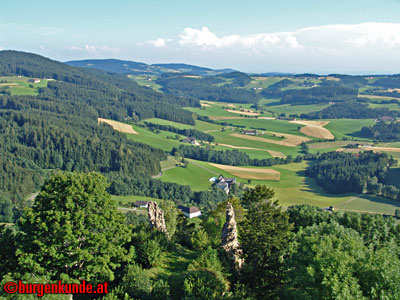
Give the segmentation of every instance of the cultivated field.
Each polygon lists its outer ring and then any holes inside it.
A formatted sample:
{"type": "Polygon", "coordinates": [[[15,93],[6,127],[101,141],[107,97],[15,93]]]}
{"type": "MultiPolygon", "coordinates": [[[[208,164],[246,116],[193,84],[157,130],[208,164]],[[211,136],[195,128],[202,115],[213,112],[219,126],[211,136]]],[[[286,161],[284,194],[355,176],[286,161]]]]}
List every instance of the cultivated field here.
{"type": "Polygon", "coordinates": [[[134,134],[138,134],[138,132],[133,129],[131,125],[119,122],[112,120],[100,118],[98,118],[98,123],[105,123],[111,125],[115,131],[116,130],[125,133],[134,134]]]}
{"type": "Polygon", "coordinates": [[[259,113],[249,110],[242,110],[238,111],[238,110],[225,109],[225,111],[227,111],[231,113],[244,115],[249,116],[258,116],[259,114],[259,113]]]}
{"type": "Polygon", "coordinates": [[[311,139],[304,137],[287,134],[272,132],[271,133],[279,137],[283,137],[285,139],[281,140],[275,140],[268,138],[264,138],[255,136],[251,136],[242,134],[234,133],[230,135],[236,137],[243,139],[257,141],[261,142],[275,144],[290,147],[295,147],[299,145],[303,142],[307,142],[311,139]]]}
{"type": "Polygon", "coordinates": [[[369,151],[386,152],[400,152],[400,148],[386,147],[360,147],[364,150],[369,151]]]}
{"type": "Polygon", "coordinates": [[[260,168],[250,168],[233,166],[216,164],[214,163],[209,163],[209,165],[228,172],[238,177],[246,179],[269,180],[275,180],[279,181],[280,179],[280,172],[272,169],[260,168]]]}
{"type": "Polygon", "coordinates": [[[272,157],[277,157],[284,158],[287,156],[282,153],[278,151],[264,149],[248,147],[235,146],[226,144],[221,144],[220,142],[219,146],[222,146],[235,149],[248,150],[264,151],[269,153],[272,157]]]}
{"type": "Polygon", "coordinates": [[[303,120],[301,121],[290,121],[290,123],[305,125],[305,126],[300,129],[300,133],[301,132],[306,135],[312,137],[324,139],[333,139],[335,138],[333,134],[330,131],[322,127],[329,123],[329,121],[307,121],[303,120]]]}

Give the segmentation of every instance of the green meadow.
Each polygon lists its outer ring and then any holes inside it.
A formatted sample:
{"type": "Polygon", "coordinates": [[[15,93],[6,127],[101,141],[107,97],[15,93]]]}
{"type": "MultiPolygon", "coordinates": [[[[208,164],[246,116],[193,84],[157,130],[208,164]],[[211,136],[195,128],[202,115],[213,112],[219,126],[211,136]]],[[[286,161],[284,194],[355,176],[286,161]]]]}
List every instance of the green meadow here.
{"type": "Polygon", "coordinates": [[[38,95],[38,89],[47,86],[48,80],[44,79],[40,79],[40,83],[31,83],[27,81],[31,78],[20,76],[22,77],[14,76],[2,76],[0,79],[1,83],[0,84],[0,88],[4,88],[9,91],[10,91],[12,96],[27,95],[34,96],[38,95]],[[7,81],[4,84],[3,81],[7,81]]]}
{"type": "Polygon", "coordinates": [[[360,138],[360,131],[362,127],[375,125],[375,122],[371,119],[330,119],[328,124],[324,126],[326,129],[330,130],[333,135],[338,139],[340,139],[346,136],[351,137],[360,138]]]}

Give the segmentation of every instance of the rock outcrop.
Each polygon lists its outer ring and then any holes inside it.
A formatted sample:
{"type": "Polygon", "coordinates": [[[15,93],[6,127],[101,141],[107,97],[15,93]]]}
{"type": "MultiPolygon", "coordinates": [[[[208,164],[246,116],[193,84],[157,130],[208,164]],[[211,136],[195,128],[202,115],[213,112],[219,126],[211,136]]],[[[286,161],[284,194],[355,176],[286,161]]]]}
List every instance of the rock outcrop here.
{"type": "Polygon", "coordinates": [[[164,217],[164,212],[161,210],[156,202],[149,202],[148,205],[148,215],[151,228],[155,228],[159,231],[165,233],[168,237],[168,233],[164,217]]]}
{"type": "Polygon", "coordinates": [[[240,271],[242,267],[244,262],[242,249],[240,248],[240,244],[238,240],[237,231],[237,224],[235,218],[235,213],[232,204],[228,202],[226,209],[226,222],[223,227],[222,232],[221,243],[222,247],[226,252],[228,257],[233,263],[237,271],[240,271]]]}

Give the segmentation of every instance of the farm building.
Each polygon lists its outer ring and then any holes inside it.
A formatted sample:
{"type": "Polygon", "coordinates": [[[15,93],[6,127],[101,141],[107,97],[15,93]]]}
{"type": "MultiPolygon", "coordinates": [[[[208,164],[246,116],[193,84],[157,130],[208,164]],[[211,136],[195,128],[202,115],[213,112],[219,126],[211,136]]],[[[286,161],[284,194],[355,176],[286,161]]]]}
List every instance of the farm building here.
{"type": "Polygon", "coordinates": [[[191,137],[188,137],[183,139],[182,138],[181,142],[186,143],[188,143],[194,145],[200,145],[195,138],[191,137]]]}
{"type": "Polygon", "coordinates": [[[217,181],[216,186],[220,188],[226,192],[228,194],[232,185],[236,183],[236,178],[226,178],[220,175],[217,181]]]}
{"type": "Polygon", "coordinates": [[[242,134],[249,135],[255,135],[253,136],[257,135],[257,131],[255,130],[244,130],[243,129],[242,134]]]}
{"type": "Polygon", "coordinates": [[[178,209],[180,209],[186,217],[191,218],[197,217],[201,215],[201,210],[198,208],[193,206],[189,208],[189,207],[184,206],[180,205],[179,207],[178,205],[178,209]]]}
{"type": "Polygon", "coordinates": [[[148,206],[149,202],[147,201],[136,201],[134,205],[139,208],[139,207],[142,208],[148,208],[148,206]]]}
{"type": "Polygon", "coordinates": [[[39,83],[40,81],[40,79],[32,78],[28,80],[28,82],[33,83],[39,83]]]}

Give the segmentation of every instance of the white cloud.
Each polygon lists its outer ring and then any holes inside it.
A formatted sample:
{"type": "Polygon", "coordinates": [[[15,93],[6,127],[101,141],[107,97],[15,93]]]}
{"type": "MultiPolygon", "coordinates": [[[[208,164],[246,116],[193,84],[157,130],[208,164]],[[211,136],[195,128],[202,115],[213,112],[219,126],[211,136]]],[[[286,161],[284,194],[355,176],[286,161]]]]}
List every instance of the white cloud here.
{"type": "Polygon", "coordinates": [[[343,72],[357,73],[379,71],[398,73],[400,69],[400,58],[398,54],[400,50],[400,23],[364,23],[352,25],[340,24],[304,28],[289,32],[264,32],[245,35],[234,34],[226,35],[219,35],[206,27],[196,28],[186,28],[180,33],[176,42],[170,43],[171,49],[175,48],[177,58],[182,57],[187,58],[187,63],[202,63],[206,65],[216,65],[224,67],[229,66],[247,71],[260,72],[268,71],[309,72],[343,72]]]}
{"type": "Polygon", "coordinates": [[[108,54],[106,53],[116,54],[120,53],[120,48],[118,47],[112,47],[104,45],[98,46],[100,45],[90,45],[86,44],[85,46],[77,46],[73,45],[66,48],[72,51],[82,51],[86,52],[90,54],[108,54]]]}
{"type": "Polygon", "coordinates": [[[117,47],[102,46],[90,45],[85,45],[85,48],[86,52],[95,54],[102,53],[113,53],[115,54],[120,52],[120,49],[117,47]]]}
{"type": "Polygon", "coordinates": [[[201,29],[185,28],[179,37],[179,45],[183,47],[197,48],[203,50],[211,50],[231,48],[235,47],[244,50],[253,50],[260,53],[273,50],[291,50],[318,49],[328,51],[338,50],[355,47],[382,48],[387,47],[391,48],[400,47],[400,24],[396,23],[364,23],[353,25],[329,25],[325,26],[304,28],[296,31],[290,32],[262,33],[247,35],[232,35],[218,36],[206,27],[202,27],[201,29]]]}
{"type": "Polygon", "coordinates": [[[168,40],[162,38],[158,38],[158,39],[150,41],[147,42],[155,47],[162,48],[160,47],[165,47],[168,40]]]}

